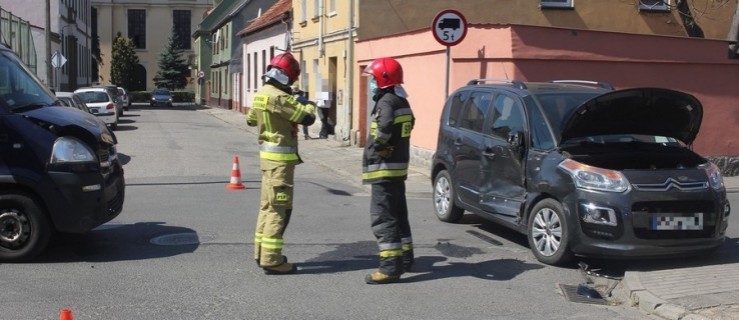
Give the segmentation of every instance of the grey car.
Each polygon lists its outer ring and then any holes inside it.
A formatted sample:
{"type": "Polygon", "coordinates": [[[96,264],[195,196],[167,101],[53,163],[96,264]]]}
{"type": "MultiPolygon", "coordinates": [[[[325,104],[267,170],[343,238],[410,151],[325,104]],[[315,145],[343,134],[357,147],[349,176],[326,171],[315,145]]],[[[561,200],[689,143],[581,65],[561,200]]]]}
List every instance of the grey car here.
{"type": "Polygon", "coordinates": [[[442,221],[457,222],[465,210],[525,234],[534,255],[541,262],[554,265],[565,264],[575,256],[588,256],[614,258],[653,258],[712,252],[725,241],[730,209],[719,168],[689,148],[699,131],[703,113],[702,104],[694,97],[686,93],[660,88],[634,88],[616,91],[606,83],[582,81],[565,81],[538,83],[474,80],[452,94],[447,101],[442,114],[437,147],[432,166],[433,198],[436,216],[442,221]]]}
{"type": "Polygon", "coordinates": [[[171,94],[169,90],[160,88],[153,91],[152,92],[150,104],[153,107],[160,106],[173,107],[173,99],[171,94]]]}

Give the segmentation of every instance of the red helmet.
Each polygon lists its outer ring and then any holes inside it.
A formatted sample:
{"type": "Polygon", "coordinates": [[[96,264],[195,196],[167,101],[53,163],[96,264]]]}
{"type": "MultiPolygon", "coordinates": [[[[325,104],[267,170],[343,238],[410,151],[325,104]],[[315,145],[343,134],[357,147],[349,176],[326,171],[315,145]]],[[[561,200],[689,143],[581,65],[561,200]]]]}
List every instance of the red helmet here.
{"type": "Polygon", "coordinates": [[[376,79],[378,87],[382,89],[403,83],[403,71],[401,66],[395,59],[387,57],[389,58],[380,58],[376,59],[364,69],[364,73],[371,75],[376,79]]]}
{"type": "Polygon", "coordinates": [[[298,62],[291,53],[284,53],[273,57],[267,67],[267,71],[273,68],[277,68],[283,71],[287,75],[289,79],[289,83],[296,81],[301,72],[299,63],[298,62]]]}

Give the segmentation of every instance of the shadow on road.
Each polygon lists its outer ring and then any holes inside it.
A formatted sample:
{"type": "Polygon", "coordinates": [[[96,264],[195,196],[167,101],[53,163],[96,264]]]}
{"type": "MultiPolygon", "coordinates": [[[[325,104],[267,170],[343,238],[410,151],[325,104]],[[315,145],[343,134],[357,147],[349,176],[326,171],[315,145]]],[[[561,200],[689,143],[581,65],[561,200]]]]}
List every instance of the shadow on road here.
{"type": "Polygon", "coordinates": [[[170,245],[153,245],[150,240],[164,235],[193,234],[196,240],[198,235],[193,229],[175,226],[169,226],[162,222],[141,222],[141,223],[117,225],[104,225],[85,234],[56,234],[49,248],[32,263],[94,262],[104,262],[140,260],[169,257],[194,252],[198,247],[200,243],[177,243],[170,245]]]}

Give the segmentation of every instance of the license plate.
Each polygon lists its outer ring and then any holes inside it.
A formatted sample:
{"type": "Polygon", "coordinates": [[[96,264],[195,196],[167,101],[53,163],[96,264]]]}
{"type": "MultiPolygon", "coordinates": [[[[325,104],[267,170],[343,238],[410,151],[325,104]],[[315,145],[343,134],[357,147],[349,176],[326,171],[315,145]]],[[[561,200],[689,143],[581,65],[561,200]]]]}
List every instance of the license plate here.
{"type": "Polygon", "coordinates": [[[664,213],[662,214],[658,214],[652,217],[651,226],[653,230],[703,230],[703,213],[683,214],[674,214],[664,213]]]}

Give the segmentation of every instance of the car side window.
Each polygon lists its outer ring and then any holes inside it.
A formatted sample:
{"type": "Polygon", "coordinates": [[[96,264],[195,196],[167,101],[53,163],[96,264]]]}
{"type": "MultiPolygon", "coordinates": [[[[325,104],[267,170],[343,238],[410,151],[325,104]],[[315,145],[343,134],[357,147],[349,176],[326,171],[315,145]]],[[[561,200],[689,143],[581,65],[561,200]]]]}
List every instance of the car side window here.
{"type": "Polygon", "coordinates": [[[448,126],[454,127],[458,125],[459,119],[465,101],[469,95],[469,91],[461,91],[456,93],[451,97],[447,101],[448,117],[448,126]]]}
{"type": "Polygon", "coordinates": [[[492,99],[492,93],[488,92],[474,92],[466,102],[461,115],[459,127],[473,131],[482,133],[486,116],[490,107],[490,103],[492,99]]]}
{"type": "Polygon", "coordinates": [[[495,113],[493,120],[491,134],[493,135],[507,140],[509,133],[516,132],[523,132],[524,125],[523,124],[523,116],[519,100],[512,98],[512,97],[500,94],[495,99],[494,105],[495,113]]]}

